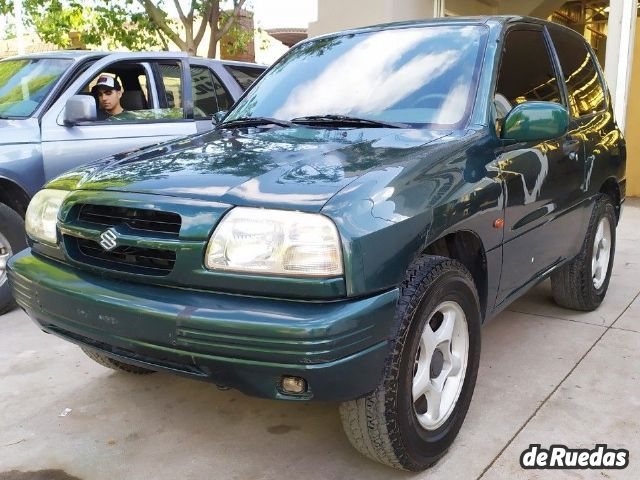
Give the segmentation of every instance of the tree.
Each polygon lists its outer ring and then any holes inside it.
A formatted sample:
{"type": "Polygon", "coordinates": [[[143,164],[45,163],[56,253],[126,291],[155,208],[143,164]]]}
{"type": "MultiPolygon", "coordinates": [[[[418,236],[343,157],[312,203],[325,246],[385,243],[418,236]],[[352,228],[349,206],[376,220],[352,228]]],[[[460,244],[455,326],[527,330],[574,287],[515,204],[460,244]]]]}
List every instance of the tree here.
{"type": "MultiPolygon", "coordinates": [[[[188,54],[195,54],[209,27],[208,56],[214,58],[218,42],[224,35],[241,36],[241,31],[236,27],[238,17],[247,0],[172,0],[171,4],[177,13],[177,20],[167,14],[169,0],[117,0],[106,3],[95,0],[23,0],[24,21],[35,30],[43,40],[67,48],[71,45],[70,32],[78,32],[80,42],[88,46],[99,46],[106,41],[111,48],[124,47],[135,51],[155,47],[168,48],[169,41],[188,54]]],[[[14,0],[0,0],[0,13],[11,14],[14,0]]]]}
{"type": "Polygon", "coordinates": [[[12,39],[16,37],[15,23],[11,17],[5,16],[0,13],[0,40],[12,39]]]}
{"type": "Polygon", "coordinates": [[[143,6],[158,30],[172,41],[182,50],[194,54],[203,38],[208,25],[210,29],[210,34],[208,52],[208,57],[214,57],[217,45],[221,38],[230,32],[238,17],[246,0],[233,0],[233,9],[230,13],[221,10],[220,0],[207,0],[203,1],[191,0],[189,9],[185,15],[179,0],[173,0],[176,9],[185,31],[185,39],[181,38],[175,28],[167,18],[166,12],[161,8],[161,2],[154,2],[150,0],[138,0],[143,6]]]}

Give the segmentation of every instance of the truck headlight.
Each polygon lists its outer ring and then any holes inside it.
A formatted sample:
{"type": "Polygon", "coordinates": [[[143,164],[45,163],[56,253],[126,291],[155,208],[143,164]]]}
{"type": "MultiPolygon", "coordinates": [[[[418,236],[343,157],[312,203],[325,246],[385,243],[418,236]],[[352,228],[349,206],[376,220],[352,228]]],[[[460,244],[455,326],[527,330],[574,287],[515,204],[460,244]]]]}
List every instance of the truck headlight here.
{"type": "Polygon", "coordinates": [[[68,191],[49,189],[45,189],[38,192],[32,199],[28,207],[25,219],[25,226],[27,234],[34,240],[46,243],[53,245],[57,245],[57,234],[56,225],[58,213],[65,197],[70,193],[68,191]]]}
{"type": "Polygon", "coordinates": [[[249,273],[257,273],[288,276],[313,277],[335,277],[343,274],[342,252],[339,234],[333,222],[323,215],[298,212],[241,207],[237,207],[230,211],[222,220],[213,233],[206,251],[205,264],[208,269],[249,273]]]}

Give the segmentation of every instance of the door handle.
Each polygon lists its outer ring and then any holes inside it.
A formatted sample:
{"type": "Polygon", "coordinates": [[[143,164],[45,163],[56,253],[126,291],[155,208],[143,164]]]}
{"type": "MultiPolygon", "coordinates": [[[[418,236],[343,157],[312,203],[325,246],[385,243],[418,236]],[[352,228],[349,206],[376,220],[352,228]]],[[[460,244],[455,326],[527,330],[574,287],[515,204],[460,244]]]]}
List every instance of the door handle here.
{"type": "Polygon", "coordinates": [[[563,142],[562,147],[565,154],[577,153],[580,149],[582,143],[578,140],[569,138],[563,142]]]}

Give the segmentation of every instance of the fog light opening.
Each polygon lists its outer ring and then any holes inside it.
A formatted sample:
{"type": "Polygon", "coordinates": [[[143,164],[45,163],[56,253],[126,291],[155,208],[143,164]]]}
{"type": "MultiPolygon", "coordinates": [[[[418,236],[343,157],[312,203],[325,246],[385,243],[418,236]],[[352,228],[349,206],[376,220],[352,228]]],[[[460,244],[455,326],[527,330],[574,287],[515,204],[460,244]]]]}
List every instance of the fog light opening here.
{"type": "Polygon", "coordinates": [[[282,389],[285,393],[294,394],[304,394],[307,390],[307,384],[306,380],[300,377],[288,376],[283,376],[281,381],[281,385],[282,389]]]}

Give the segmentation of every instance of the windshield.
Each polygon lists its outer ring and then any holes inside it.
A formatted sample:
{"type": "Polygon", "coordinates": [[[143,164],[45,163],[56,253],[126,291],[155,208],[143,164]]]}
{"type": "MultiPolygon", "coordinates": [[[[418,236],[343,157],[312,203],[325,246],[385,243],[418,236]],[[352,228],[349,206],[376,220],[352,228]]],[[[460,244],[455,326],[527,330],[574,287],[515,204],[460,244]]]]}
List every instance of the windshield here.
{"type": "Polygon", "coordinates": [[[265,117],[283,120],[322,115],[340,115],[421,126],[430,125],[450,127],[466,121],[474,94],[479,61],[487,30],[484,26],[449,25],[414,28],[400,28],[319,38],[295,47],[267,72],[238,103],[226,118],[226,122],[245,117],[265,117]]]}
{"type": "Polygon", "coordinates": [[[9,60],[0,62],[0,117],[29,117],[44,100],[64,71],[71,65],[72,61],[64,59],[24,59],[20,60],[9,60]]]}

